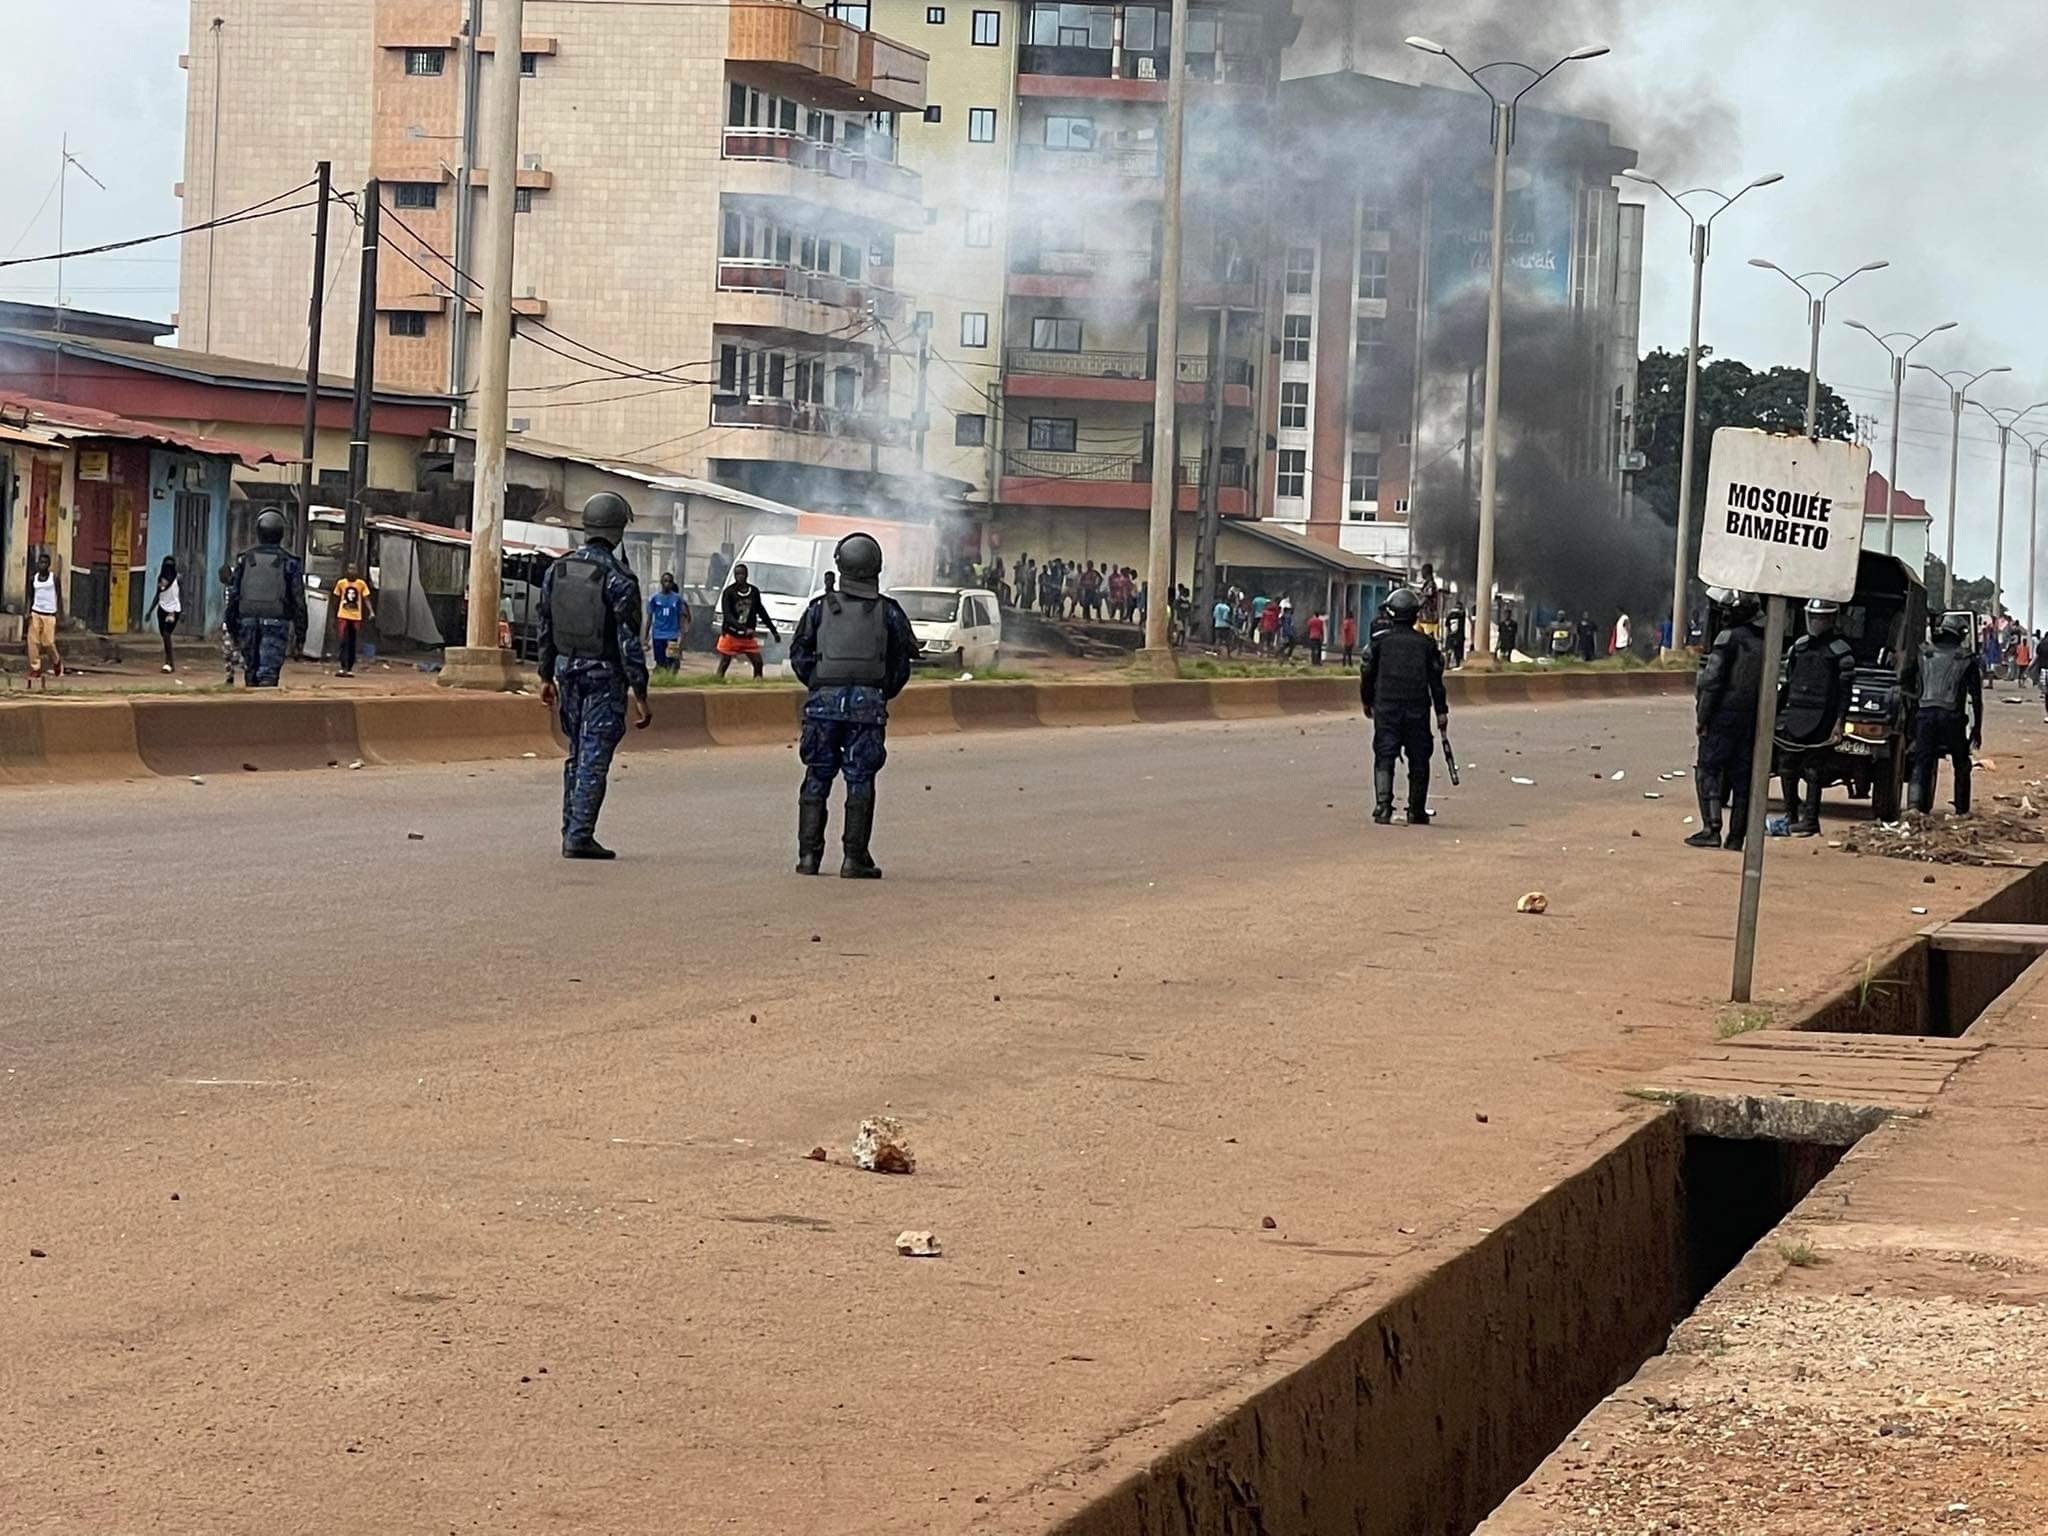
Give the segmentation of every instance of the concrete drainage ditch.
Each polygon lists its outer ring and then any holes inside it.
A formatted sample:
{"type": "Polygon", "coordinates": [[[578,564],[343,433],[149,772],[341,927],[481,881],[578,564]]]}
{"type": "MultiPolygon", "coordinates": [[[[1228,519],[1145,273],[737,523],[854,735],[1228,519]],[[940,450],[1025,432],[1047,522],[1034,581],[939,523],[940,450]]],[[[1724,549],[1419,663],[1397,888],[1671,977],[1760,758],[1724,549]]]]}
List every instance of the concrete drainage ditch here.
{"type": "Polygon", "coordinates": [[[1856,1140],[1890,1115],[1920,1113],[1974,1048],[1955,1038],[2043,952],[2043,935],[2022,927],[2048,921],[2048,870],[2033,869],[1960,921],[1925,930],[1790,1031],[1774,1031],[1711,1056],[1687,1092],[1585,1169],[1390,1299],[1343,1337],[1058,1525],[1059,1536],[1466,1536],[1531,1475],[1600,1401],[1663,1349],[1671,1330],[1824,1178],[1856,1140]]]}

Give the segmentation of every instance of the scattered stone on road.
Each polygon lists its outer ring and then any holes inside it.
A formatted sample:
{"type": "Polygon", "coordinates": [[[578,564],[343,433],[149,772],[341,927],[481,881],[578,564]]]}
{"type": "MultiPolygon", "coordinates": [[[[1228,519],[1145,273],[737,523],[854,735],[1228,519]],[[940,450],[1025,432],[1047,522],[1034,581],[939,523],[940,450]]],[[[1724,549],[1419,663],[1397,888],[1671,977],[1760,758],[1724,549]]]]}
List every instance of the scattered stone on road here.
{"type": "Polygon", "coordinates": [[[1261,1224],[1262,1229],[1267,1230],[1274,1230],[1278,1227],[1276,1219],[1269,1215],[1262,1217],[1261,1224]]]}
{"type": "Polygon", "coordinates": [[[1547,896],[1541,891],[1533,891],[1523,895],[1516,903],[1516,911],[1523,914],[1534,915],[1541,915],[1547,912],[1548,904],[1547,896]]]}
{"type": "Polygon", "coordinates": [[[942,1250],[940,1239],[931,1231],[904,1231],[896,1238],[896,1248],[899,1254],[910,1257],[940,1257],[942,1250]]]}
{"type": "Polygon", "coordinates": [[[824,1146],[814,1146],[806,1155],[809,1160],[820,1162],[828,1161],[828,1154],[824,1146]]]}
{"type": "Polygon", "coordinates": [[[915,1157],[908,1145],[902,1125],[893,1117],[881,1116],[863,1120],[852,1146],[852,1154],[856,1166],[862,1170],[893,1174],[912,1174],[915,1170],[915,1157]]]}

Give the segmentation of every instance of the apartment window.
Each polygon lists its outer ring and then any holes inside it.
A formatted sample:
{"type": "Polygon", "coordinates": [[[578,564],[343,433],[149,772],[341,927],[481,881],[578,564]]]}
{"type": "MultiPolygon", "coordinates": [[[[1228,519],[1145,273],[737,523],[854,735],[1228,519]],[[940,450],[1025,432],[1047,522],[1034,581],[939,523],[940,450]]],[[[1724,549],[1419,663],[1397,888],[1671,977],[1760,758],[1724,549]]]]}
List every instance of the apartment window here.
{"type": "Polygon", "coordinates": [[[1082,347],[1082,323],[1080,319],[1056,317],[1034,317],[1031,324],[1031,345],[1034,350],[1066,352],[1079,352],[1082,347]]]}
{"type": "Polygon", "coordinates": [[[961,414],[955,416],[955,445],[962,447],[979,447],[984,445],[986,440],[986,416],[981,414],[961,414]]]}
{"type": "Polygon", "coordinates": [[[786,369],[786,362],[784,354],[778,352],[768,355],[765,388],[765,394],[771,398],[781,398],[783,393],[786,369]]]}
{"type": "Polygon", "coordinates": [[[1352,503],[1376,503],[1379,497],[1380,457],[1378,452],[1356,451],[1352,454],[1349,490],[1349,498],[1352,503]]]}
{"type": "Polygon", "coordinates": [[[961,315],[960,332],[960,345],[967,348],[985,348],[988,344],[988,314],[984,312],[965,312],[961,315]]]}
{"type": "Polygon", "coordinates": [[[1288,315],[1283,318],[1283,336],[1282,357],[1285,362],[1306,362],[1310,360],[1311,318],[1305,315],[1288,315]]]}
{"type": "Polygon", "coordinates": [[[1311,295],[1313,291],[1316,254],[1312,247],[1292,247],[1287,251],[1285,274],[1285,294],[1295,296],[1311,295]]]}
{"type": "Polygon", "coordinates": [[[992,10],[975,10],[972,14],[972,32],[971,41],[974,46],[998,46],[1000,42],[1000,13],[992,10]]]}
{"type": "Polygon", "coordinates": [[[387,334],[396,337],[423,337],[426,333],[426,316],[425,312],[405,311],[394,311],[387,314],[387,334]]]}
{"type": "Polygon", "coordinates": [[[946,14],[944,7],[932,6],[927,8],[926,19],[928,25],[944,25],[946,14]]]}
{"type": "Polygon", "coordinates": [[[1029,419],[1028,436],[1029,446],[1032,450],[1074,453],[1077,443],[1077,420],[1073,418],[1049,418],[1033,417],[1029,419]]]}
{"type": "Polygon", "coordinates": [[[520,188],[515,190],[515,212],[523,214],[532,212],[534,188],[520,188]]]}
{"type": "Polygon", "coordinates": [[[995,142],[996,110],[988,108],[971,108],[969,118],[968,141],[972,143],[991,143],[995,142]]]}
{"type": "Polygon", "coordinates": [[[1284,382],[1281,386],[1279,424],[1282,429],[1304,429],[1308,426],[1309,386],[1308,382],[1284,382]]]}
{"type": "Polygon", "coordinates": [[[1387,252],[1368,250],[1360,253],[1358,298],[1381,300],[1386,298],[1388,285],[1387,281],[1388,261],[1387,252]]]}
{"type": "Polygon", "coordinates": [[[1391,229],[1391,211],[1384,205],[1367,204],[1362,211],[1362,224],[1364,231],[1372,233],[1386,232],[1391,229]]]}
{"type": "Polygon", "coordinates": [[[1386,322],[1383,317],[1359,317],[1356,330],[1359,351],[1368,357],[1386,345],[1386,322]]]}
{"type": "Polygon", "coordinates": [[[1088,151],[1095,147],[1095,132],[1093,119],[1083,116],[1049,115],[1045,121],[1043,142],[1048,149],[1088,151]]]}
{"type": "Polygon", "coordinates": [[[1276,476],[1276,497],[1283,499],[1301,499],[1305,496],[1306,470],[1306,451],[1299,449],[1281,449],[1278,454],[1276,476]]]}
{"type": "Polygon", "coordinates": [[[993,242],[993,213],[984,209],[968,209],[965,215],[965,245],[972,247],[990,247],[993,242]]]}
{"type": "Polygon", "coordinates": [[[395,182],[393,186],[393,207],[401,209],[433,209],[437,206],[438,194],[438,184],[431,182],[395,182]]]}
{"type": "Polygon", "coordinates": [[[1167,30],[1166,24],[1154,7],[1130,6],[1125,8],[1124,19],[1123,48],[1129,53],[1152,53],[1167,30]]]}
{"type": "Polygon", "coordinates": [[[1404,447],[1411,445],[1411,430],[1403,428],[1397,434],[1397,444],[1404,447]]]}
{"type": "Polygon", "coordinates": [[[923,121],[932,124],[939,124],[942,119],[942,110],[940,104],[928,104],[923,113],[923,121]]]}
{"type": "Polygon", "coordinates": [[[521,52],[521,73],[523,77],[532,78],[537,76],[537,69],[539,56],[538,52],[525,51],[521,52]]]}
{"type": "Polygon", "coordinates": [[[914,326],[917,331],[928,334],[932,329],[934,321],[934,312],[929,310],[916,311],[914,319],[914,326]]]}
{"type": "Polygon", "coordinates": [[[850,282],[859,282],[863,275],[863,264],[866,252],[864,246],[842,240],[839,245],[839,276],[850,282]]]}
{"type": "Polygon", "coordinates": [[[1395,504],[1395,509],[1398,515],[1406,516],[1410,508],[1410,503],[1408,497],[1398,498],[1395,504]]]}
{"type": "Polygon", "coordinates": [[[723,344],[720,349],[719,368],[717,386],[718,391],[725,394],[735,393],[737,389],[738,349],[733,344],[723,344]]]}
{"type": "Polygon", "coordinates": [[[406,49],[405,58],[405,72],[408,76],[425,77],[437,77],[443,75],[445,64],[445,48],[406,49]]]}
{"type": "Polygon", "coordinates": [[[863,0],[858,3],[848,3],[844,0],[835,0],[824,8],[828,14],[834,16],[856,30],[868,30],[870,23],[870,5],[863,0]]]}

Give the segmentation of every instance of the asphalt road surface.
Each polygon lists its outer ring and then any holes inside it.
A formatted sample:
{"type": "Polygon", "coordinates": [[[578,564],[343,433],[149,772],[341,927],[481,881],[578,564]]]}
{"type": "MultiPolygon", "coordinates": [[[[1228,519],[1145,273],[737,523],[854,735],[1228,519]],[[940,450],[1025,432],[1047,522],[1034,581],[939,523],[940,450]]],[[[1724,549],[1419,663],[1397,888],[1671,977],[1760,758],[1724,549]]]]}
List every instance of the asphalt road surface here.
{"type": "MultiPolygon", "coordinates": [[[[1229,1400],[1318,1319],[1374,1301],[1589,1158],[1650,1111],[1617,1089],[1710,1036],[1726,980],[1738,860],[1684,849],[1690,705],[1677,699],[1467,709],[1454,722],[1466,785],[1437,787],[1438,828],[1368,826],[1364,722],[1341,718],[916,738],[892,744],[877,827],[878,885],[789,875],[798,769],[788,750],[628,754],[600,825],[617,864],[559,860],[557,763],[220,777],[8,793],[0,849],[13,896],[0,1061],[0,1507],[11,1532],[588,1532],[1033,1530],[1229,1400]],[[853,1171],[846,1149],[863,1115],[904,1119],[921,1162],[908,1179],[853,1171]],[[898,1258],[904,1228],[936,1230],[943,1259],[898,1258]],[[1549,895],[1547,917],[1513,915],[1531,889],[1549,895]]],[[[1990,890],[1992,875],[1860,859],[1813,844],[1773,846],[1759,995],[1788,1007],[1833,988],[1885,942],[1990,890]]]]}

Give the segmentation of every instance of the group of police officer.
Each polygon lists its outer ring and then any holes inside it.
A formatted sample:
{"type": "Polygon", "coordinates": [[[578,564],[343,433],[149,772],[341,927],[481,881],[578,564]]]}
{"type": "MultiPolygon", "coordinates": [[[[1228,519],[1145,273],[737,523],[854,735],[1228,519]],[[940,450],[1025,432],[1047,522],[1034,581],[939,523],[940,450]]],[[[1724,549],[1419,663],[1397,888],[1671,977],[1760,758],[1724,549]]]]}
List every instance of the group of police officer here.
{"type": "MultiPolygon", "coordinates": [[[[1693,847],[1741,849],[1746,829],[1758,699],[1766,674],[1763,608],[1751,594],[1719,592],[1712,595],[1727,620],[1703,655],[1696,682],[1696,783],[1700,827],[1684,841],[1693,847]],[[1724,804],[1731,809],[1725,841],[1721,830],[1724,804]]],[[[1842,738],[1852,699],[1856,657],[1836,628],[1839,606],[1816,598],[1805,606],[1805,629],[1788,650],[1777,678],[1779,701],[1774,747],[1784,791],[1786,832],[1794,836],[1816,836],[1827,758],[1842,738]]],[[[1969,814],[1971,753],[1982,744],[1983,704],[1981,667],[1960,615],[1944,615],[1918,657],[1910,805],[1921,813],[1932,811],[1940,760],[1947,756],[1954,765],[1954,809],[1969,814]]]]}

